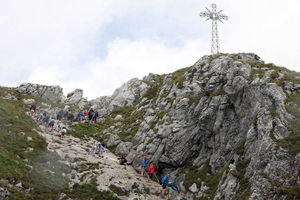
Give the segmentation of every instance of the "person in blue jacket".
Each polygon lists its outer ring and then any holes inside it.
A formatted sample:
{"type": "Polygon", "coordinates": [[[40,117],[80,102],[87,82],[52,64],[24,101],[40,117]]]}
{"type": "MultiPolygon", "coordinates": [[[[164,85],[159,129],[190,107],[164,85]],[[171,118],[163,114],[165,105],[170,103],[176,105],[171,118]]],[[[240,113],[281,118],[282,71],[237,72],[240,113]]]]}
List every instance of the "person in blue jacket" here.
{"type": "Polygon", "coordinates": [[[145,171],[149,163],[148,162],[148,158],[146,157],[144,157],[141,162],[141,176],[144,176],[145,171]]]}
{"type": "Polygon", "coordinates": [[[170,174],[166,174],[162,179],[161,181],[163,190],[162,191],[163,196],[165,196],[166,193],[167,195],[167,199],[171,198],[169,196],[168,188],[166,187],[169,187],[174,190],[178,192],[179,194],[180,192],[180,191],[176,183],[171,179],[171,175],[170,174]]]}

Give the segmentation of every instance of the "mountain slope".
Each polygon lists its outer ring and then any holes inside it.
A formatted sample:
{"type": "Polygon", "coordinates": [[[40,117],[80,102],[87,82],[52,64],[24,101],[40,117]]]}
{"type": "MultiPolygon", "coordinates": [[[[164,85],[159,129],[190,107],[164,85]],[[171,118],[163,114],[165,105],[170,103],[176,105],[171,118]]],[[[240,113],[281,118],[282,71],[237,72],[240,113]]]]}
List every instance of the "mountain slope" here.
{"type": "MultiPolygon", "coordinates": [[[[62,92],[59,88],[27,84],[15,89],[20,92],[37,96],[24,98],[36,98],[35,103],[40,101],[40,108],[54,116],[59,109],[64,108],[75,114],[80,108],[92,107],[100,113],[100,118],[97,123],[90,123],[70,124],[70,134],[81,139],[74,139],[83,150],[81,143],[85,140],[90,141],[90,137],[97,139],[101,138],[105,140],[108,148],[117,155],[127,155],[127,159],[133,162],[133,166],[138,170],[141,158],[146,155],[159,167],[157,175],[160,179],[165,173],[170,173],[180,185],[187,199],[249,199],[253,200],[260,199],[276,200],[299,199],[300,171],[300,110],[300,74],[278,66],[264,63],[256,54],[222,54],[215,56],[205,56],[193,65],[169,74],[160,75],[150,74],[141,80],[133,79],[116,90],[112,96],[98,98],[89,102],[82,98],[82,90],[77,90],[70,94],[67,100],[63,100],[62,92]],[[60,99],[57,104],[52,102],[55,91],[59,92],[60,99]]],[[[84,185],[90,183],[90,177],[87,182],[83,181],[78,185],[63,193],[75,198],[72,194],[85,191],[102,192],[94,190],[96,185],[84,185]]],[[[3,100],[16,96],[24,95],[10,90],[11,95],[1,93],[3,101],[19,102],[24,110],[24,104],[17,100],[3,100]]],[[[59,190],[54,195],[61,195],[63,191],[59,190]]],[[[71,147],[66,147],[65,151],[73,151],[71,147]]],[[[68,166],[68,159],[61,162],[68,166]]],[[[42,146],[45,150],[45,143],[41,138],[42,146]]],[[[123,195],[124,199],[131,199],[123,195]]],[[[0,119],[5,120],[5,115],[0,119]]],[[[14,160],[19,158],[15,155],[14,160]]],[[[34,150],[40,148],[35,146],[34,150]]],[[[57,157],[57,161],[62,157],[57,157]]]]}
{"type": "MultiPolygon", "coordinates": [[[[139,164],[141,156],[147,155],[160,166],[161,174],[171,171],[182,184],[191,199],[199,198],[214,199],[295,199],[299,198],[299,166],[300,162],[299,145],[299,106],[300,74],[272,64],[266,64],[256,55],[250,54],[221,55],[204,57],[192,66],[164,75],[155,75],[151,74],[140,81],[140,85],[146,83],[148,87],[143,86],[145,93],[135,100],[130,95],[126,96],[129,100],[123,104],[124,100],[119,102],[112,111],[108,110],[103,115],[95,130],[90,129],[88,134],[105,138],[110,137],[107,144],[118,154],[128,154],[127,158],[139,164]]],[[[113,100],[108,101],[101,107],[101,97],[98,102],[93,101],[92,105],[103,111],[113,100]]],[[[80,125],[75,125],[73,134],[80,135],[80,125]]],[[[134,92],[134,87],[129,90],[134,92]]]]}

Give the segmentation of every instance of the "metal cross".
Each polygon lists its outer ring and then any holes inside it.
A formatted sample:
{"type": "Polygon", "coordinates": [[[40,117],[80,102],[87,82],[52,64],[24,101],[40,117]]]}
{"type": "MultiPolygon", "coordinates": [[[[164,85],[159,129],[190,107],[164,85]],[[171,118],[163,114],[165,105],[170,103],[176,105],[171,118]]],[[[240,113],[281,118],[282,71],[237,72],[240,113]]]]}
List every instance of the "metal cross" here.
{"type": "Polygon", "coordinates": [[[218,54],[220,50],[218,32],[218,28],[217,23],[218,21],[223,23],[223,20],[228,20],[228,17],[224,14],[222,14],[222,10],[218,11],[217,12],[217,8],[216,4],[211,4],[212,8],[212,10],[205,8],[208,10],[204,12],[200,12],[200,17],[207,17],[206,21],[207,20],[212,20],[212,39],[211,54],[218,54]]]}

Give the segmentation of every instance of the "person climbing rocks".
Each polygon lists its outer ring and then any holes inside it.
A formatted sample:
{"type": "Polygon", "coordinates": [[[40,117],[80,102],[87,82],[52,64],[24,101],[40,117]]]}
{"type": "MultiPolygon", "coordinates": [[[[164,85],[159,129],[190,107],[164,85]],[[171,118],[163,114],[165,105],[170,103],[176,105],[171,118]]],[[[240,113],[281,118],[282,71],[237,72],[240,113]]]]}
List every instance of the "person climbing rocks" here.
{"type": "Polygon", "coordinates": [[[60,121],[62,120],[65,113],[64,110],[61,109],[57,114],[57,120],[61,120],[60,121]]]}
{"type": "Polygon", "coordinates": [[[62,140],[65,136],[67,132],[67,128],[66,127],[62,127],[61,131],[60,132],[60,137],[62,140]]]}
{"type": "Polygon", "coordinates": [[[48,125],[50,120],[50,116],[46,113],[43,114],[44,117],[42,121],[42,122],[46,127],[48,125]]]}
{"type": "Polygon", "coordinates": [[[31,115],[29,116],[33,116],[36,112],[36,105],[31,105],[29,114],[31,115]]]}
{"type": "Polygon", "coordinates": [[[162,193],[163,197],[167,196],[167,199],[170,199],[169,191],[167,187],[168,187],[178,192],[179,194],[180,192],[179,187],[177,185],[173,179],[172,179],[170,174],[166,174],[162,179],[161,181],[162,185],[162,189],[163,188],[161,195],[162,193]]]}
{"type": "Polygon", "coordinates": [[[91,120],[93,121],[91,122],[96,122],[97,119],[99,115],[97,111],[95,112],[94,112],[91,120]]]}
{"type": "Polygon", "coordinates": [[[141,162],[141,176],[144,176],[145,171],[148,166],[148,160],[150,160],[146,157],[144,157],[141,162]]]}
{"type": "Polygon", "coordinates": [[[69,114],[68,112],[67,120],[71,122],[73,122],[74,118],[74,115],[70,112],[69,114]]]}
{"type": "Polygon", "coordinates": [[[122,165],[126,165],[124,166],[129,165],[133,164],[129,162],[128,162],[125,156],[123,154],[121,157],[117,158],[119,160],[119,164],[122,165]]]}
{"type": "Polygon", "coordinates": [[[91,121],[94,115],[94,111],[93,108],[89,108],[91,109],[88,111],[88,120],[91,121]]]}
{"type": "Polygon", "coordinates": [[[154,163],[150,163],[149,168],[147,173],[148,175],[148,180],[149,182],[151,178],[152,179],[153,176],[155,171],[155,167],[154,163]]]}
{"type": "Polygon", "coordinates": [[[84,116],[84,112],[83,111],[79,111],[76,117],[76,121],[80,122],[81,121],[83,120],[84,116]]]}
{"type": "Polygon", "coordinates": [[[104,157],[103,154],[105,151],[104,147],[101,140],[100,140],[97,145],[97,149],[98,147],[97,152],[99,153],[99,157],[103,158],[104,157]]]}
{"type": "Polygon", "coordinates": [[[161,194],[163,198],[167,197],[167,199],[170,199],[169,192],[168,188],[167,187],[168,180],[171,176],[170,174],[166,174],[162,179],[161,182],[162,186],[162,190],[161,194]]]}
{"type": "Polygon", "coordinates": [[[84,118],[86,122],[88,119],[88,111],[84,111],[86,112],[82,112],[84,113],[84,118]]]}
{"type": "Polygon", "coordinates": [[[55,123],[56,122],[52,119],[49,123],[48,126],[48,130],[51,131],[52,131],[55,123]]]}

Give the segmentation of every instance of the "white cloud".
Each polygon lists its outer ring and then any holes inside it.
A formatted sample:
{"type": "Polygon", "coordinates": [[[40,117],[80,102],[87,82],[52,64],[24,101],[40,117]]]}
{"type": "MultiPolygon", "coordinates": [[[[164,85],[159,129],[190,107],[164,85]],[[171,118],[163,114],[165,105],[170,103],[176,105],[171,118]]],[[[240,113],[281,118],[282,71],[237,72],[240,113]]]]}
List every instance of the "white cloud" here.
{"type": "MultiPolygon", "coordinates": [[[[111,94],[114,89],[131,78],[136,77],[142,78],[150,72],[157,73],[167,73],[192,64],[203,55],[210,53],[210,23],[205,21],[198,16],[199,12],[210,6],[211,0],[202,1],[196,0],[183,1],[179,0],[74,0],[15,0],[5,1],[1,0],[0,14],[0,85],[15,86],[23,82],[28,81],[52,85],[59,84],[68,92],[77,88],[84,88],[85,95],[91,98],[106,94],[111,94]]],[[[234,53],[241,52],[255,52],[265,60],[299,71],[300,55],[299,39],[300,29],[298,25],[300,4],[299,0],[266,0],[262,1],[216,0],[219,8],[223,10],[229,17],[229,21],[219,27],[220,32],[221,50],[234,53]]]]}

